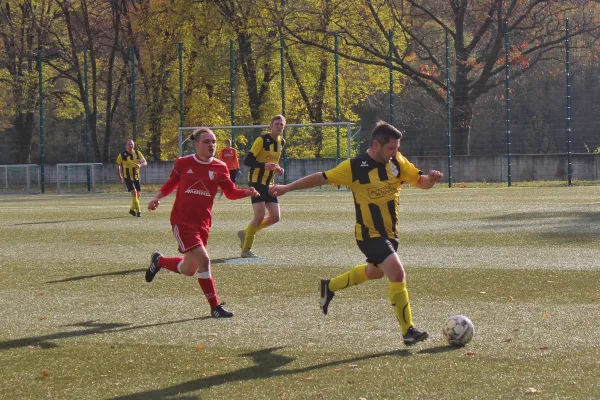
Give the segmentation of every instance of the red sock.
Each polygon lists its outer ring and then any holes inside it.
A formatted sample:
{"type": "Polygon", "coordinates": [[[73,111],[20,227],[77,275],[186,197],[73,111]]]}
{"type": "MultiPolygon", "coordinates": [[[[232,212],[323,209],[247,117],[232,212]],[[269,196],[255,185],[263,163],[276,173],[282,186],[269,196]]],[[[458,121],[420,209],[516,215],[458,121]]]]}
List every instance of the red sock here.
{"type": "Polygon", "coordinates": [[[213,278],[211,277],[207,279],[200,279],[199,277],[198,281],[207,300],[211,308],[212,309],[220,304],[218,298],[213,278]]]}
{"type": "Polygon", "coordinates": [[[171,271],[177,273],[181,273],[178,271],[178,267],[179,263],[183,261],[183,257],[164,257],[164,256],[159,258],[158,263],[159,267],[170,270],[171,271]]]}

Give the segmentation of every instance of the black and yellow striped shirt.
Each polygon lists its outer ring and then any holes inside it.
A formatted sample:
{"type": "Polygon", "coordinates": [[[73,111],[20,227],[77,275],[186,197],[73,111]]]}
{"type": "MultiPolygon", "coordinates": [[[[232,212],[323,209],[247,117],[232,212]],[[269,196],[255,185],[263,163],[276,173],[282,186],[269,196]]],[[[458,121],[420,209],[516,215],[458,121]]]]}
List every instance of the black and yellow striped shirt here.
{"type": "Polygon", "coordinates": [[[259,183],[265,185],[269,185],[273,183],[274,171],[269,171],[265,169],[265,163],[272,163],[278,164],[286,141],[280,135],[276,140],[269,134],[258,136],[244,161],[245,165],[250,167],[248,178],[248,183],[259,183]]]}
{"type": "Polygon", "coordinates": [[[344,185],[350,188],[353,193],[356,212],[355,236],[358,241],[366,240],[371,238],[382,237],[393,239],[397,239],[397,228],[399,213],[399,197],[402,181],[415,186],[422,172],[406,159],[399,151],[394,158],[386,163],[381,163],[374,160],[366,153],[360,155],[355,158],[342,162],[336,167],[324,173],[329,182],[335,185],[344,185]]]}
{"type": "Polygon", "coordinates": [[[125,150],[117,156],[116,164],[121,166],[123,177],[133,180],[139,180],[140,176],[139,168],[136,167],[135,164],[140,164],[144,158],[141,152],[135,149],[132,154],[125,150]]]}

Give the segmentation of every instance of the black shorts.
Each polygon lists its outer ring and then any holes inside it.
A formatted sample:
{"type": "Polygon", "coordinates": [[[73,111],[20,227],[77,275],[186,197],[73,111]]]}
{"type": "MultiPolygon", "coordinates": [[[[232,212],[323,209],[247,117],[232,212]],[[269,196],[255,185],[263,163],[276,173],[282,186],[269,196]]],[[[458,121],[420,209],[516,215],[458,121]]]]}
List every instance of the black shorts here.
{"type": "Polygon", "coordinates": [[[239,169],[235,169],[233,170],[229,170],[229,173],[231,181],[235,183],[238,175],[239,173],[239,169]]]}
{"type": "Polygon", "coordinates": [[[367,263],[371,263],[376,265],[381,263],[390,255],[396,253],[399,243],[396,239],[390,239],[382,237],[379,237],[356,242],[359,248],[367,258],[367,263]]]}
{"type": "Polygon", "coordinates": [[[124,178],[124,181],[127,187],[129,193],[130,192],[134,190],[134,187],[136,191],[139,192],[141,191],[140,182],[139,180],[132,180],[128,178],[124,178]]]}
{"type": "Polygon", "coordinates": [[[252,204],[257,203],[263,202],[268,203],[278,203],[278,198],[271,196],[268,192],[269,186],[257,183],[250,183],[249,186],[255,188],[260,195],[261,196],[255,197],[251,197],[252,204]]]}

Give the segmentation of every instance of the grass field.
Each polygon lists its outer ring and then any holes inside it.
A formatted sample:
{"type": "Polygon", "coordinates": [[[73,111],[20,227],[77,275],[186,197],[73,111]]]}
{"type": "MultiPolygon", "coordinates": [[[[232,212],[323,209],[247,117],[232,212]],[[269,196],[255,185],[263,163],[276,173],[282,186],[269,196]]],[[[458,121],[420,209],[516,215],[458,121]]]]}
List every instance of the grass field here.
{"type": "Polygon", "coordinates": [[[173,197],[166,199],[159,210],[140,219],[128,216],[129,194],[18,196],[0,196],[0,398],[5,399],[368,399],[435,399],[598,398],[600,391],[600,186],[578,187],[404,190],[401,196],[400,255],[406,269],[415,323],[432,334],[430,340],[411,348],[404,347],[387,295],[387,281],[373,281],[337,293],[327,317],[318,308],[318,278],[332,277],[363,261],[353,238],[354,209],[350,192],[305,192],[282,197],[282,222],[260,233],[253,250],[264,258],[253,260],[240,260],[236,231],[246,225],[252,212],[248,201],[216,200],[209,252],[213,259],[212,269],[221,300],[237,315],[229,320],[212,319],[196,280],[162,270],[151,285],[142,278],[152,251],[177,254],[168,219],[173,197]],[[447,347],[440,330],[447,315],[465,314],[475,322],[476,336],[466,348],[447,347]]]}

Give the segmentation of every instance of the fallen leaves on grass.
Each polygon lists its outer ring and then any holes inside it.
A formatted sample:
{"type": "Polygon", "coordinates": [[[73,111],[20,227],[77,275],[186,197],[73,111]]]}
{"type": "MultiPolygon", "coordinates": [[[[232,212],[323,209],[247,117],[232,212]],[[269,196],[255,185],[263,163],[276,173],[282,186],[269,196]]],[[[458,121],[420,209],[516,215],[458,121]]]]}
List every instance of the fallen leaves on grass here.
{"type": "Polygon", "coordinates": [[[538,394],[542,392],[542,390],[540,389],[532,388],[530,387],[525,390],[526,393],[531,394],[538,394]]]}
{"type": "Polygon", "coordinates": [[[541,350],[547,350],[551,349],[547,346],[543,346],[543,347],[538,348],[541,350]]]}
{"type": "Polygon", "coordinates": [[[512,340],[512,338],[506,338],[502,340],[502,342],[507,343],[511,342],[512,340]]]}
{"type": "Polygon", "coordinates": [[[42,369],[42,379],[44,379],[50,376],[48,371],[46,369],[42,369]]]}
{"type": "Polygon", "coordinates": [[[313,376],[309,376],[304,379],[305,380],[312,380],[315,378],[313,376]]]}
{"type": "Polygon", "coordinates": [[[545,312],[542,316],[542,318],[546,318],[550,316],[550,314],[546,313],[545,312]]]}
{"type": "Polygon", "coordinates": [[[468,351],[466,354],[467,357],[473,357],[477,354],[476,353],[472,351],[468,351]]]}
{"type": "Polygon", "coordinates": [[[202,351],[204,349],[204,345],[203,344],[199,344],[197,347],[197,348],[198,351],[202,351]]]}

